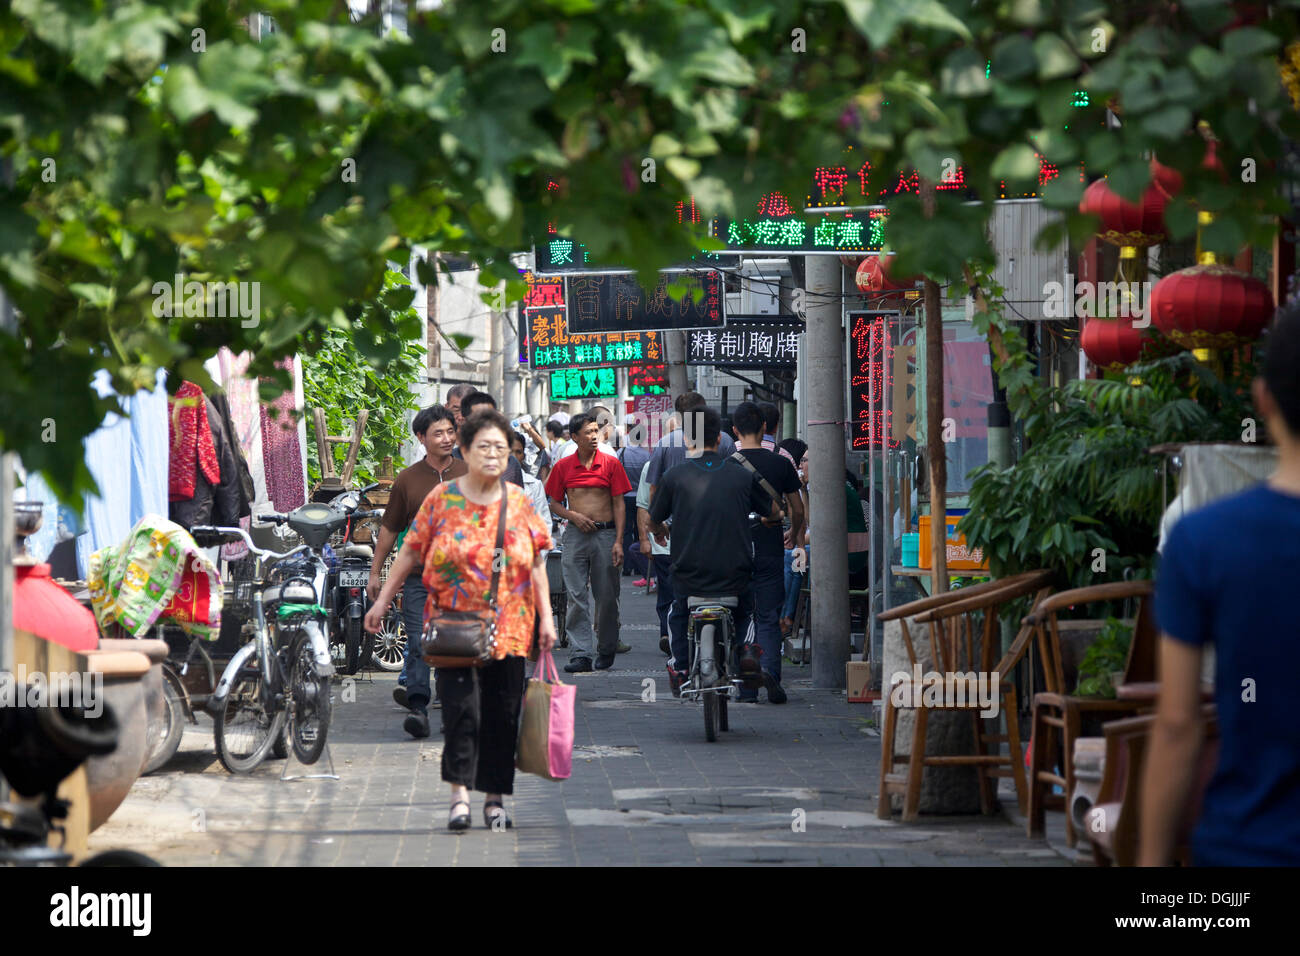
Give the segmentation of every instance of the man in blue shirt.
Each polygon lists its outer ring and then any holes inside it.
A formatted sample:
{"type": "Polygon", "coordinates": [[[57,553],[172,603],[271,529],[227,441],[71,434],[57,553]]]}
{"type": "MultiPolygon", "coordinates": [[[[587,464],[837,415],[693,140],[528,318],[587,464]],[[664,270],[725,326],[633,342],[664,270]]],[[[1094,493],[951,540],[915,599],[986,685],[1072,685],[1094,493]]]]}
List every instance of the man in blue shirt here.
{"type": "Polygon", "coordinates": [[[1266,483],[1186,515],[1173,528],[1164,547],[1157,581],[1155,613],[1162,633],[1160,656],[1161,693],[1142,793],[1140,864],[1161,866],[1170,862],[1177,831],[1193,783],[1202,736],[1200,692],[1202,649],[1212,643],[1215,653],[1215,696],[1220,734],[1219,756],[1192,842],[1193,863],[1202,866],[1300,865],[1300,723],[1294,712],[1294,680],[1300,672],[1300,626],[1297,622],[1295,574],[1300,565],[1300,304],[1281,312],[1267,340],[1262,375],[1253,385],[1255,405],[1279,451],[1278,468],[1266,483]]]}

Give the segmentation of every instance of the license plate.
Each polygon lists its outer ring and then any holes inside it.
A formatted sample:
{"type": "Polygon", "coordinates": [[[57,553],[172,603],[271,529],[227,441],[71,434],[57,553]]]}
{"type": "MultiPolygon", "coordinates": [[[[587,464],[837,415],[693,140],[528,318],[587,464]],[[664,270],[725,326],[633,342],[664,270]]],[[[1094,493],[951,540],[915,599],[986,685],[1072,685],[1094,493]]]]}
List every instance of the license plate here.
{"type": "Polygon", "coordinates": [[[365,570],[340,570],[338,579],[340,587],[367,587],[369,573],[365,570]]]}

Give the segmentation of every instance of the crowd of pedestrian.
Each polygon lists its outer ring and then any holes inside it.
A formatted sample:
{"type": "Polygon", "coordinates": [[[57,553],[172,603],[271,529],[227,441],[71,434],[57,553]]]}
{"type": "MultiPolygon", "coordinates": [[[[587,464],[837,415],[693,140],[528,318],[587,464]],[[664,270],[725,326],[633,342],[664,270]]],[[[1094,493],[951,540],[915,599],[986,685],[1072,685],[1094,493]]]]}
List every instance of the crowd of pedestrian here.
{"type": "Polygon", "coordinates": [[[524,660],[531,653],[557,643],[545,559],[558,545],[566,600],[564,628],[570,647],[567,673],[609,669],[629,646],[621,640],[620,579],[628,574],[655,592],[660,644],[675,692],[687,669],[687,600],[699,594],[737,597],[737,671],[748,679],[740,700],[756,701],[760,683],[773,703],[786,702],[781,682],[782,641],[801,582],[791,555],[807,544],[807,447],[796,439],[777,444],[780,420],[776,407],[746,402],[737,407],[726,425],[695,391],[680,394],[658,440],[629,420],[621,426],[603,405],[572,416],[558,412],[538,431],[527,416],[513,422],[502,417],[492,396],[466,384],[450,388],[443,403],[419,411],[411,428],[426,455],[396,476],[378,535],[367,589],[373,603],[365,625],[375,632],[396,599],[408,639],[406,659],[393,697],[407,711],[402,728],[416,739],[430,736],[429,709],[441,708],[443,741],[442,776],[451,786],[450,829],[470,826],[469,788],[485,793],[485,823],[509,826],[501,799],[513,790],[513,750],[524,686],[524,660]],[[421,635],[435,612],[484,610],[491,597],[499,619],[493,663],[478,668],[429,668],[421,651],[421,635]],[[503,494],[506,507],[503,555],[494,548],[503,494]],[[386,582],[381,570],[397,549],[386,582]]]}

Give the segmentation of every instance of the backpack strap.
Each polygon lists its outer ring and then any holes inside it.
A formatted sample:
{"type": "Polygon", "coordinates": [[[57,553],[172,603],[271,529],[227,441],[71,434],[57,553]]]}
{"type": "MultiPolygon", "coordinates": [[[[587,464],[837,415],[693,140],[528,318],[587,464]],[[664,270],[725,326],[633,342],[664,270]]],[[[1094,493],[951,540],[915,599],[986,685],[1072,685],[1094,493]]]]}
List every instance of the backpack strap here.
{"type": "Polygon", "coordinates": [[[737,450],[731,457],[740,463],[754,476],[758,478],[760,486],[777,505],[780,510],[785,511],[782,507],[783,498],[770,483],[757,469],[741,451],[737,450]]]}

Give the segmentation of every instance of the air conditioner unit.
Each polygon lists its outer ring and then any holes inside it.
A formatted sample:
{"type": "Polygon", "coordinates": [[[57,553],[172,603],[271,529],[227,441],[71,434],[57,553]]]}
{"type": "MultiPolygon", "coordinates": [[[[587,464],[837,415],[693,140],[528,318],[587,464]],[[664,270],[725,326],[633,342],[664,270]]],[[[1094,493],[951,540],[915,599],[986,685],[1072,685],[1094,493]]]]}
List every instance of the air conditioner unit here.
{"type": "Polygon", "coordinates": [[[758,275],[744,277],[742,289],[742,307],[741,314],[754,315],[779,315],[781,311],[780,304],[781,277],[777,275],[758,275]]]}

